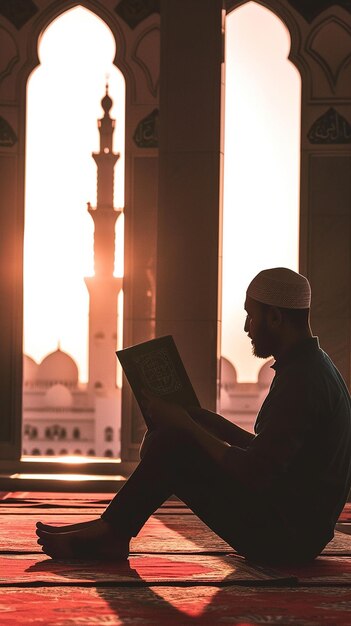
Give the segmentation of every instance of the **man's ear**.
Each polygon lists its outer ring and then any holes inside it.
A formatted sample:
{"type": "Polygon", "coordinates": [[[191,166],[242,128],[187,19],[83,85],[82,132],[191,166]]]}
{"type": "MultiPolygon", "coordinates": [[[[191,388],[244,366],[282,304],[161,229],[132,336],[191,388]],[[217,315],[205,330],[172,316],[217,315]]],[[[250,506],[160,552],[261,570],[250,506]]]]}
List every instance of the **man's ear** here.
{"type": "Polygon", "coordinates": [[[281,327],[283,321],[283,317],[282,312],[278,307],[272,306],[269,309],[268,313],[269,317],[269,322],[271,326],[271,327],[276,329],[281,327]]]}

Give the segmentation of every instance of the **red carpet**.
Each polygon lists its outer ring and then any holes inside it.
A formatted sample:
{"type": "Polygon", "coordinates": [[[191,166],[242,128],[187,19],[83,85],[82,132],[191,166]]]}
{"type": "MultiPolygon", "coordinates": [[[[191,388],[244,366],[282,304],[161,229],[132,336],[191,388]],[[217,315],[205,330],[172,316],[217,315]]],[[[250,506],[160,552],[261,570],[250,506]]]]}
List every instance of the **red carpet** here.
{"type": "MultiPolygon", "coordinates": [[[[231,547],[216,535],[194,515],[190,516],[172,515],[152,516],[141,530],[138,536],[131,541],[131,552],[156,553],[201,553],[205,552],[220,553],[227,553],[232,551],[231,547]]],[[[36,544],[35,525],[38,520],[59,526],[94,519],[98,515],[82,515],[53,512],[39,511],[35,514],[31,513],[24,515],[16,516],[16,533],[13,532],[14,520],[14,515],[4,515],[1,522],[2,526],[0,536],[0,552],[14,552],[41,553],[41,548],[36,544]]],[[[351,536],[336,531],[335,537],[324,550],[323,554],[351,556],[351,536]]]]}
{"type": "Polygon", "coordinates": [[[285,581],[294,582],[295,578],[289,574],[285,574],[257,566],[248,564],[244,559],[236,555],[227,556],[179,555],[146,555],[130,556],[128,562],[122,563],[112,563],[77,561],[60,561],[55,562],[44,555],[0,555],[0,585],[36,584],[43,583],[52,585],[67,584],[72,585],[86,583],[95,584],[108,583],[121,584],[125,583],[138,584],[146,584],[167,583],[175,581],[179,583],[234,584],[272,582],[280,583],[285,581]]]}
{"type": "Polygon", "coordinates": [[[1,626],[167,626],[252,626],[256,625],[285,626],[351,626],[351,590],[336,588],[295,588],[229,587],[199,586],[181,587],[177,586],[137,587],[110,587],[84,588],[76,587],[9,588],[5,590],[0,588],[1,626]]]}
{"type": "Polygon", "coordinates": [[[314,585],[339,585],[351,587],[351,557],[321,556],[309,564],[305,564],[302,566],[295,566],[279,567],[278,570],[282,574],[296,576],[300,584],[305,585],[313,584],[314,585]]]}
{"type": "MultiPolygon", "coordinates": [[[[0,626],[32,626],[151,626],[218,626],[255,626],[261,624],[288,626],[351,626],[351,536],[338,532],[321,557],[309,565],[271,569],[246,562],[210,530],[179,501],[168,501],[148,522],[132,543],[132,552],[128,563],[55,562],[43,555],[36,542],[35,523],[38,519],[57,524],[74,523],[99,516],[113,494],[86,494],[16,492],[0,496],[0,626]]],[[[346,525],[351,519],[351,506],[347,504],[340,518],[346,525]]]]}
{"type": "Polygon", "coordinates": [[[351,502],[347,502],[349,503],[346,503],[342,512],[339,518],[339,521],[342,522],[351,522],[351,502]]]}

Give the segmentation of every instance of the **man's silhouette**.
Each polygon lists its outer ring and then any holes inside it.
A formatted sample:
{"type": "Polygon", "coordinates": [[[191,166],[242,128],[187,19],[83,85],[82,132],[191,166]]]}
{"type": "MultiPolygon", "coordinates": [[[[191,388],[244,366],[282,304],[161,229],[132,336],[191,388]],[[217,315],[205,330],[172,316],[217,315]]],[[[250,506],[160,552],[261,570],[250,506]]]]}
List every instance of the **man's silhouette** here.
{"type": "Polygon", "coordinates": [[[351,425],[350,396],[340,373],[312,334],[309,322],[311,292],[308,279],[286,268],[274,268],[258,273],[247,289],[245,305],[247,315],[244,329],[251,340],[254,354],[259,358],[274,357],[275,376],[268,394],[257,416],[254,434],[249,433],[214,413],[201,409],[185,409],[151,396],[145,398],[154,428],[146,434],[141,449],[141,461],[134,472],[98,520],[58,528],[38,523],[37,533],[44,552],[54,558],[109,558],[122,560],[128,558],[130,538],[137,534],[152,513],[174,493],[215,532],[243,555],[253,560],[272,563],[302,562],[316,557],[332,538],[335,524],[347,498],[351,482],[351,425]]]}

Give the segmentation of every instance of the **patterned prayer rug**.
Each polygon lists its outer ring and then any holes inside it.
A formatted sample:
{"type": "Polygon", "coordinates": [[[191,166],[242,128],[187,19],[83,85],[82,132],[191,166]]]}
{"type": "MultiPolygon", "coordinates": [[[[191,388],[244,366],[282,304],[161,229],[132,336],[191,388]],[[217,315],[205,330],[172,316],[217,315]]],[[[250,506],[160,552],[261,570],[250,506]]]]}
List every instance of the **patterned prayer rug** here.
{"type": "MultiPolygon", "coordinates": [[[[338,532],[319,558],[308,565],[268,568],[245,561],[211,531],[179,501],[167,501],[147,523],[131,544],[132,552],[127,564],[75,561],[54,561],[45,556],[36,542],[35,523],[38,519],[57,524],[85,521],[99,516],[114,494],[14,492],[0,495],[0,589],[0,626],[140,626],[222,626],[254,626],[264,624],[284,626],[351,626],[351,536],[338,532]]],[[[351,520],[351,506],[348,502],[341,516],[345,524],[351,520]]]]}
{"type": "Polygon", "coordinates": [[[296,576],[300,584],[304,586],[309,585],[331,585],[351,587],[351,557],[341,556],[326,556],[322,555],[310,563],[297,566],[287,566],[276,568],[282,574],[296,576]]]}
{"type": "MultiPolygon", "coordinates": [[[[131,553],[169,553],[227,553],[233,551],[230,546],[207,527],[197,516],[165,515],[163,516],[152,516],[143,527],[137,537],[132,539],[131,546],[131,553]]],[[[40,511],[36,514],[28,514],[14,518],[10,515],[0,515],[0,553],[41,553],[41,548],[37,544],[37,537],[35,533],[35,524],[39,519],[50,524],[59,526],[96,519],[97,516],[85,515],[67,515],[59,514],[43,516],[40,511]],[[14,524],[16,529],[14,533],[14,524]]],[[[336,531],[335,537],[324,550],[322,554],[351,556],[351,536],[336,531]]]]}
{"type": "Polygon", "coordinates": [[[123,626],[166,626],[245,626],[265,625],[274,626],[351,626],[351,589],[329,588],[314,589],[310,588],[235,587],[197,586],[181,587],[177,586],[137,587],[62,587],[0,588],[0,616],[2,626],[123,626]]]}
{"type": "Polygon", "coordinates": [[[342,522],[351,522],[351,502],[347,502],[349,503],[346,503],[342,512],[340,516],[339,517],[339,521],[342,522]]]}
{"type": "MultiPolygon", "coordinates": [[[[72,493],[67,492],[0,492],[0,500],[6,501],[6,504],[15,504],[19,506],[28,504],[35,505],[39,504],[59,506],[90,506],[107,505],[117,493],[80,493],[76,492],[72,493]]],[[[177,498],[166,500],[163,506],[170,508],[186,508],[185,504],[177,498]]]]}
{"type": "MultiPolygon", "coordinates": [[[[131,544],[131,551],[151,553],[158,552],[194,553],[205,552],[227,552],[232,550],[230,546],[213,532],[195,516],[191,518],[182,516],[169,515],[157,517],[152,516],[143,527],[137,537],[133,538],[131,544]]],[[[41,552],[41,548],[37,544],[37,537],[35,533],[35,525],[38,520],[57,526],[87,521],[91,519],[96,519],[97,516],[84,515],[52,515],[46,516],[38,513],[19,516],[15,520],[16,531],[14,534],[14,518],[10,515],[4,515],[0,516],[1,531],[0,536],[0,552],[41,552]]]]}
{"type": "Polygon", "coordinates": [[[118,563],[94,561],[54,561],[45,555],[15,554],[17,555],[0,555],[0,586],[37,585],[75,585],[83,584],[94,585],[110,583],[115,584],[143,585],[176,583],[193,584],[214,584],[218,585],[229,584],[279,584],[296,582],[296,578],[255,564],[249,564],[239,555],[221,556],[185,555],[144,555],[130,556],[127,562],[118,563]]]}

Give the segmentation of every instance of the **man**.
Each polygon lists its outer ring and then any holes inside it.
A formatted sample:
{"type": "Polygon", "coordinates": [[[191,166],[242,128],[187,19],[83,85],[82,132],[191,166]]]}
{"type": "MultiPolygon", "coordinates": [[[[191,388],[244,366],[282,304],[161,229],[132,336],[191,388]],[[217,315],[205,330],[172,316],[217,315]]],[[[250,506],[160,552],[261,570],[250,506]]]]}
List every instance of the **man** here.
{"type": "Polygon", "coordinates": [[[275,268],[259,272],[247,289],[245,305],[247,315],[244,329],[252,343],[254,354],[260,358],[274,356],[275,379],[257,417],[254,436],[218,415],[202,409],[184,409],[150,396],[145,399],[155,428],[145,436],[141,451],[141,460],[135,471],[98,520],[59,528],[38,523],[37,533],[44,552],[54,558],[69,558],[73,557],[127,559],[129,552],[129,543],[154,511],[173,493],[186,503],[209,527],[243,555],[253,560],[272,563],[304,562],[317,556],[332,538],[335,524],[347,498],[351,482],[351,422],[350,397],[342,377],[328,356],[319,347],[318,339],[312,336],[309,321],[311,290],[307,278],[286,268],[275,268]]]}

